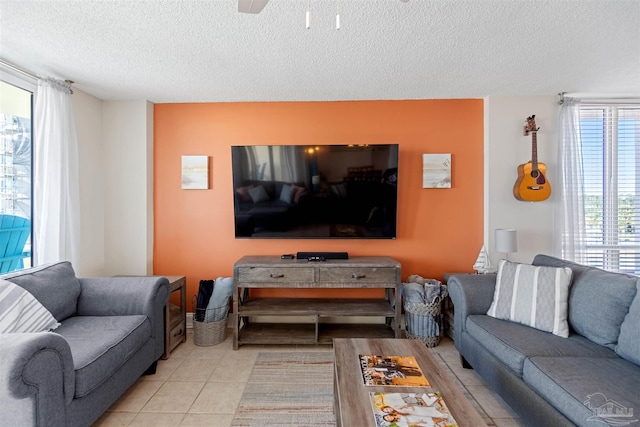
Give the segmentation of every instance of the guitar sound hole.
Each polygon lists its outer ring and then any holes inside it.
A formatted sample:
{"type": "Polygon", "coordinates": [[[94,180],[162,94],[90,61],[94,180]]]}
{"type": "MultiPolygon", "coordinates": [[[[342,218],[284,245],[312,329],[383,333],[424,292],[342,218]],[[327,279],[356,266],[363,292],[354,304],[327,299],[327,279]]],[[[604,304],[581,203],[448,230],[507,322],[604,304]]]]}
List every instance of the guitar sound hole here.
{"type": "Polygon", "coordinates": [[[537,178],[539,174],[539,171],[535,170],[534,169],[531,173],[531,175],[533,178],[537,178]]]}

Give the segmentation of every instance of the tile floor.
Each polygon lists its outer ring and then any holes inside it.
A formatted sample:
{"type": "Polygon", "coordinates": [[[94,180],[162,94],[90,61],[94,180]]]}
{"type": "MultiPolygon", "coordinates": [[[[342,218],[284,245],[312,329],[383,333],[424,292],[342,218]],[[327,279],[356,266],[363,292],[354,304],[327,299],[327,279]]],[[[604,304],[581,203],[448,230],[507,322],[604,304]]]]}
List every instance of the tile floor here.
{"type": "MultiPolygon", "coordinates": [[[[192,333],[188,333],[187,342],[180,345],[171,353],[170,358],[159,362],[156,374],[142,377],[95,423],[93,427],[120,426],[200,426],[229,427],[258,353],[262,351],[331,351],[331,346],[243,346],[237,351],[233,351],[230,333],[223,343],[208,348],[194,345],[192,333]]],[[[491,391],[483,380],[472,370],[463,369],[459,362],[459,355],[450,339],[444,338],[434,350],[440,354],[454,374],[490,417],[493,425],[497,427],[518,427],[522,425],[516,415],[500,397],[491,391]]]]}

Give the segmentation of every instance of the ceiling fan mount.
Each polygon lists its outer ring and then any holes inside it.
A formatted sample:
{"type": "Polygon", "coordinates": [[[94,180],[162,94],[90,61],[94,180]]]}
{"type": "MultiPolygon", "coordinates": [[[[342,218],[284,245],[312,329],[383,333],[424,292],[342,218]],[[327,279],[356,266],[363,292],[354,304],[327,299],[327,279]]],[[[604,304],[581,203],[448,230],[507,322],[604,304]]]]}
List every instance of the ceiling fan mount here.
{"type": "MultiPolygon", "coordinates": [[[[240,13],[259,14],[266,5],[269,0],[238,0],[238,10],[240,13]]],[[[399,0],[406,3],[410,0],[399,0]]]]}
{"type": "Polygon", "coordinates": [[[260,13],[265,6],[269,0],[238,0],[238,11],[242,13],[256,14],[260,13]]]}

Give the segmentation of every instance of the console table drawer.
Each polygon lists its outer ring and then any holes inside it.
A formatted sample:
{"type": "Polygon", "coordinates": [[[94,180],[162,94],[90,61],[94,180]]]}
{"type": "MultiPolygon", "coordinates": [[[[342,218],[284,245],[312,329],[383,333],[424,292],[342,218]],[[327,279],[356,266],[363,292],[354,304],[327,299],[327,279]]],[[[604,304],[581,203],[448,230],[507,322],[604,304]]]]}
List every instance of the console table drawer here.
{"type": "Polygon", "coordinates": [[[265,283],[268,282],[274,282],[293,283],[297,282],[302,283],[314,283],[314,269],[310,267],[290,268],[292,267],[242,267],[238,269],[238,279],[240,283],[255,282],[265,283]]]}
{"type": "Polygon", "coordinates": [[[324,283],[376,283],[385,283],[395,286],[396,282],[396,268],[353,267],[321,267],[319,270],[319,282],[324,283]]]}

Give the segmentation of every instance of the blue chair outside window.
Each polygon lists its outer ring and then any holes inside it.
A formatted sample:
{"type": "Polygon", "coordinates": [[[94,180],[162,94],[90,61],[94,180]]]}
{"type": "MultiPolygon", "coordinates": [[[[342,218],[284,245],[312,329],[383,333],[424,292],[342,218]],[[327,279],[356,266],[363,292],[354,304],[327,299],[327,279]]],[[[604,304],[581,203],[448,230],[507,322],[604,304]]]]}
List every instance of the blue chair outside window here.
{"type": "Polygon", "coordinates": [[[31,222],[29,219],[12,215],[0,214],[0,274],[2,274],[24,268],[24,258],[30,257],[30,252],[25,250],[25,245],[31,232],[31,222]]]}

